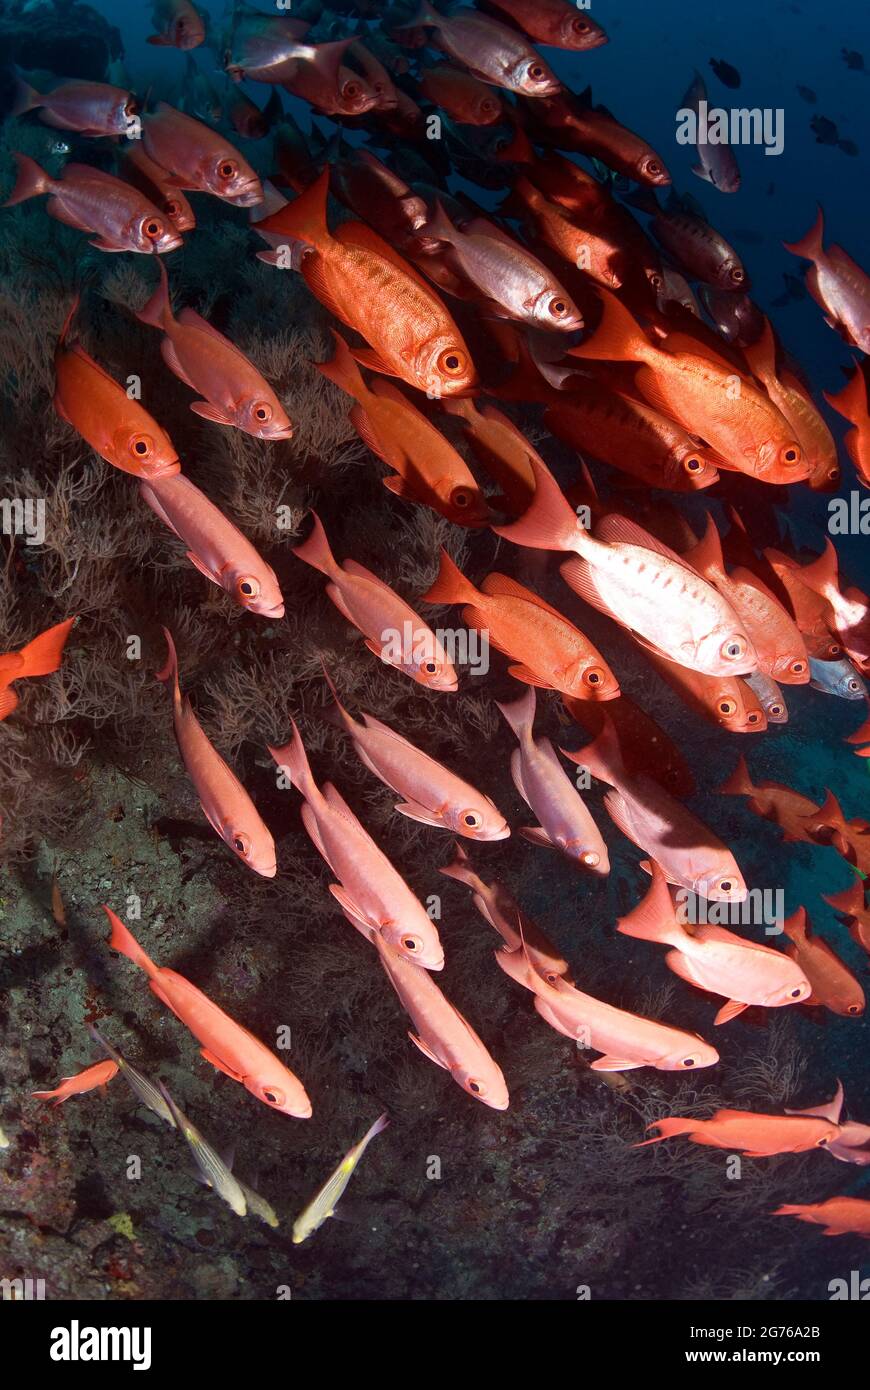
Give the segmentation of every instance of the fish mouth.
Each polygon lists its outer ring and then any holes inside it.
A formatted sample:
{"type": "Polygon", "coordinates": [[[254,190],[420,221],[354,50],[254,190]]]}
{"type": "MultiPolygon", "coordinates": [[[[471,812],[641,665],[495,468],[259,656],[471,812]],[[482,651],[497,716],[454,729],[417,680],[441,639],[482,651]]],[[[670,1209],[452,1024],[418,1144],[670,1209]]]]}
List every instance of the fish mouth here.
{"type": "Polygon", "coordinates": [[[255,865],[251,865],[255,872],[261,876],[267,878],[274,878],[277,873],[277,864],[273,862],[264,866],[255,865]]]}
{"type": "Polygon", "coordinates": [[[489,833],[477,835],[473,837],[480,842],[492,842],[502,840],[511,836],[511,829],[506,823],[503,828],[489,833]]]}
{"type": "Polygon", "coordinates": [[[271,607],[260,607],[250,610],[262,617],[280,619],[284,617],[285,613],[285,606],[283,601],[278,604],[271,607]]]}
{"type": "Polygon", "coordinates": [[[287,426],[279,426],[267,431],[262,431],[259,437],[267,441],[278,441],[292,438],[293,434],[293,426],[289,422],[287,426]]]}
{"type": "Polygon", "coordinates": [[[235,206],[248,207],[260,204],[265,201],[263,190],[259,180],[248,181],[237,193],[225,198],[225,200],[235,206]]]}

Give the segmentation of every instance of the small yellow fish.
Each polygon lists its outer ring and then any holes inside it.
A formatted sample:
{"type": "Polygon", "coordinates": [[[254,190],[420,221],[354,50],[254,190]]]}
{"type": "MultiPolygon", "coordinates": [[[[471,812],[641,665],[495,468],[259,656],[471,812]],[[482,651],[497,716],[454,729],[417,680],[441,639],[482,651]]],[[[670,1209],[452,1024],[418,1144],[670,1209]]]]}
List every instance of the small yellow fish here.
{"type": "Polygon", "coordinates": [[[385,1112],[374,1123],[361,1140],[350,1149],[332,1174],[295,1221],[292,1233],[293,1244],[300,1244],[312,1234],[330,1217],[334,1215],[335,1209],[367,1147],[371,1140],[389,1125],[389,1117],[385,1112]]]}

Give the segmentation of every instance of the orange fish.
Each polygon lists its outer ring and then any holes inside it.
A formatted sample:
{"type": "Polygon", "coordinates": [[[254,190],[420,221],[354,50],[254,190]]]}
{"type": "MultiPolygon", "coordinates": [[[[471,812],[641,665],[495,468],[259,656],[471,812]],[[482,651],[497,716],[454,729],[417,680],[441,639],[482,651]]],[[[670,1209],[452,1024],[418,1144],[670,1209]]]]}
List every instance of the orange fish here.
{"type": "Polygon", "coordinates": [[[783,923],[783,930],[791,943],[785,950],[807,977],[812,988],[812,996],[805,1001],[811,1005],[822,1005],[838,1015],[856,1017],[863,1015],[865,1004],[864,992],[856,978],[826,942],[812,932],[805,908],[801,907],[783,923]]]}
{"type": "Polygon", "coordinates": [[[202,44],[206,36],[206,28],[202,17],[190,0],[153,0],[152,20],[158,32],[147,37],[146,42],[158,46],[170,46],[183,50],[190,50],[202,44]]]}
{"type": "Polygon", "coordinates": [[[591,90],[588,86],[582,94],[576,95],[566,91],[525,103],[525,110],[531,129],[532,138],[561,150],[572,150],[596,159],[625,177],[652,186],[669,185],[671,179],[662,159],[654,149],[636,133],[618,122],[604,107],[592,105],[591,90]]]}
{"type": "Polygon", "coordinates": [[[334,685],[324,666],[324,674],[334,699],[337,718],[350,735],[357,753],[364,765],[403,799],[394,809],[414,820],[480,841],[492,841],[507,838],[511,830],[491,799],[442,764],[370,714],[362,714],[362,723],[352,717],[340,702],[334,685]]]}
{"type": "Polygon", "coordinates": [[[569,350],[570,355],[606,361],[639,362],[634,382],[650,405],[679,422],[690,433],[704,438],[718,456],[719,464],[772,483],[793,483],[809,477],[810,466],[802,457],[800,445],[782,413],[752,380],[737,373],[733,364],[710,350],[698,340],[679,333],[669,334],[664,346],[652,344],[626,308],[608,290],[600,290],[605,309],[599,327],[588,341],[569,350]]]}
{"type": "Polygon", "coordinates": [[[53,1090],[31,1092],[31,1095],[41,1099],[50,1099],[55,1097],[55,1108],[72,1096],[83,1094],[98,1087],[104,1087],[115,1076],[119,1069],[117,1063],[111,1060],[106,1060],[92,1065],[75,1075],[63,1078],[60,1086],[53,1090]]]}
{"type": "Polygon", "coordinates": [[[438,577],[422,599],[431,604],[462,603],[464,622],[486,633],[492,645],[512,658],[509,674],[530,685],[553,689],[586,700],[611,700],[619,695],[620,689],[615,677],[602,656],[583,633],[537,595],[508,576],[492,573],[485,578],[479,591],[458,569],[442,547],[438,577]]]}
{"type": "Polygon", "coordinates": [[[18,171],[15,185],[4,206],[13,206],[33,197],[49,194],[48,214],[65,224],[93,234],[90,244],[103,251],[116,253],[126,251],[144,254],[165,254],[182,245],[182,238],[167,217],[140,191],[105,171],[83,164],[66,164],[59,179],[52,178],[29,156],[13,151],[18,171]]]}
{"type": "Polygon", "coordinates": [[[469,527],[485,526],[490,518],[490,510],[476,481],[462,457],[436,428],[392,383],[376,378],[371,387],[367,386],[344,339],[334,331],[335,352],[330,362],[315,364],[322,374],[354,398],[357,403],[350,412],[350,420],[366,445],[395,472],[383,479],[384,486],[400,498],[428,505],[452,522],[469,527]]]}
{"type": "Polygon", "coordinates": [[[190,408],[194,413],[217,424],[235,427],[256,438],[273,441],[292,437],[293,427],[278,397],[249,359],[233,344],[191,308],[184,308],[177,318],[172,312],[166,269],[160,263],[160,284],[137,317],[140,321],[162,330],[165,335],[161,344],[163,359],[174,374],[205,398],[191,403],[190,408]]]}
{"type": "Polygon", "coordinates": [[[750,798],[749,807],[755,814],[780,826],[785,832],[784,837],[786,841],[816,842],[807,818],[818,814],[819,808],[811,799],[782,784],[770,781],[753,784],[744,756],[740,755],[735,770],[717,790],[721,794],[746,796],[750,798]]]}
{"type": "Polygon", "coordinates": [[[303,259],[301,271],[311,291],[338,319],[364,336],[371,347],[352,353],[363,366],[398,377],[437,398],[466,392],[475,385],[476,375],[471,356],[454,321],[427,281],[371,229],[358,221],[344,222],[333,236],[328,230],[326,210],[330,172],[327,166],[309,189],[258,225],[258,230],[277,232],[308,243],[314,251],[303,259]]]}
{"type": "Polygon", "coordinates": [[[754,376],[764,387],[769,397],[791,427],[800,446],[804,463],[809,467],[808,482],[813,489],[830,490],[836,486],[840,475],[836,443],[826,423],[805,391],[788,372],[777,369],[775,340],[769,321],[763,316],[763,330],[757,342],[743,348],[743,354],[754,376]]]}
{"type": "Polygon", "coordinates": [[[652,652],[647,652],[648,659],[666,682],[678,693],[681,699],[702,717],[734,734],[761,733],[767,728],[767,717],[758,697],[746,680],[739,677],[712,676],[689,669],[652,652]]]}
{"type": "Polygon", "coordinates": [[[809,815],[806,822],[809,832],[812,836],[831,843],[846,860],[864,874],[870,874],[870,827],[866,821],[856,818],[847,820],[834,794],[829,789],[824,803],[809,815]]]}
{"type": "Polygon", "coordinates": [[[691,1117],[670,1117],[652,1123],[646,1128],[660,1130],[658,1136],[633,1147],[645,1147],[678,1135],[687,1135],[693,1143],[743,1153],[746,1157],[755,1158],[803,1152],[816,1148],[825,1148],[836,1139],[839,1129],[837,1125],[818,1117],[778,1116],[721,1108],[708,1120],[691,1117]]]}
{"type": "Polygon", "coordinates": [[[804,641],[809,656],[822,660],[834,660],[843,655],[843,649],[833,630],[834,616],[828,601],[803,581],[801,567],[789,557],[774,548],[767,548],[762,553],[779,580],[787,596],[795,621],[804,641]]]}
{"type": "Polygon", "coordinates": [[[683,798],[692,795],[696,787],[695,779],[689,763],[677,745],[659,724],[628,696],[622,693],[619,698],[607,704],[606,708],[571,696],[563,696],[563,704],[570,717],[594,737],[600,734],[609,715],[615,727],[625,766],[630,775],[648,773],[674,795],[683,798]]]}
{"type": "Polygon", "coordinates": [[[823,393],[827,403],[854,427],[846,433],[844,444],[855,467],[859,482],[866,487],[870,487],[870,409],[866,377],[860,365],[856,364],[855,370],[845,387],[837,394],[823,393]]]}
{"type": "Polygon", "coordinates": [[[596,283],[610,289],[618,289],[623,285],[624,259],[621,250],[614,242],[609,227],[599,232],[591,218],[586,225],[578,225],[579,214],[568,215],[568,211],[549,200],[528,178],[520,177],[514,182],[512,194],[506,205],[506,211],[516,211],[535,240],[542,242],[570,264],[581,269],[596,283]]]}
{"type": "Polygon", "coordinates": [[[739,568],[729,575],[725,567],[720,536],[711,515],[707,513],[705,534],[692,549],[684,552],[684,558],[728,599],[741,619],[757,653],[760,671],[782,684],[806,684],[810,678],[810,665],[805,643],[795,622],[770,590],[751,572],[739,568]]]}
{"type": "Polygon", "coordinates": [[[486,883],[474,868],[467,852],[459,842],[455,842],[456,858],[448,865],[440,868],[439,872],[464,884],[472,890],[472,899],[477,910],[499,934],[510,951],[519,950],[524,942],[530,962],[543,977],[551,981],[560,976],[570,981],[568,964],[531,919],[524,913],[503,883],[496,878],[486,883]]]}
{"type": "Polygon", "coordinates": [[[534,98],[542,97],[560,90],[560,83],[538,53],[521,32],[475,10],[463,8],[448,16],[441,14],[426,0],[421,0],[420,8],[408,24],[412,28],[425,26],[433,30],[431,42],[484,82],[534,98]]]}
{"type": "Polygon", "coordinates": [[[808,564],[794,566],[799,581],[825,600],[830,609],[830,621],[834,632],[849,657],[862,672],[870,672],[870,598],[855,587],[842,589],[839,573],[837,552],[830,539],[826,538],[824,552],[808,564]]]}
{"type": "Polygon", "coordinates": [[[792,1215],[803,1221],[824,1226],[825,1236],[835,1236],[854,1233],[870,1239],[870,1200],[847,1197],[832,1197],[821,1203],[781,1205],[772,1215],[792,1215]]]}
{"type": "Polygon", "coordinates": [[[179,111],[165,102],[159,100],[154,111],[142,117],[142,140],[145,153],[172,176],[169,182],[182,189],[208,192],[236,206],[248,207],[263,202],[262,185],[254,170],[231,143],[221,134],[202,122],[179,111]]]}
{"type": "Polygon", "coordinates": [[[836,894],[822,895],[823,899],[845,917],[848,923],[850,933],[855,941],[870,955],[870,908],[865,907],[865,891],[863,878],[857,876],[850,887],[836,894]]]}
{"type": "Polygon", "coordinates": [[[557,849],[572,862],[599,875],[607,875],[610,869],[607,847],[598,827],[575,785],[567,775],[549,739],[533,734],[536,705],[535,689],[530,688],[519,699],[508,704],[495,702],[520,743],[511,755],[511,771],[515,786],[540,822],[538,826],[521,828],[519,833],[534,844],[557,849]]]}
{"type": "Polygon", "coordinates": [[[168,629],[163,628],[168,648],[167,664],[156,675],[167,685],[172,696],[174,729],[181,756],[199,798],[200,805],[209,823],[218,835],[249,868],[264,877],[273,878],[277,871],[274,841],[246,790],[206,736],[187,698],[182,698],[179,682],[177,656],[173,639],[168,629]]]}
{"type": "Polygon", "coordinates": [[[293,549],[297,557],[328,577],[327,594],[345,618],[364,635],[367,648],[386,663],[392,665],[418,683],[434,690],[454,691],[459,687],[456,672],[438,637],[394,590],[363,566],[352,560],[340,564],[335,560],[319,517],[312,510],[313,528],[310,538],[293,549]]]}
{"type": "Polygon", "coordinates": [[[652,884],[646,895],[632,911],[617,921],[617,928],[623,935],[670,946],[665,963],[679,977],[702,989],[725,997],[728,1002],[720,1009],[714,1021],[718,1025],[726,1023],[752,1005],[774,1008],[809,1001],[811,985],[799,963],[776,949],[746,940],[718,925],[707,922],[688,924],[680,920],[663,870],[655,861],[652,865],[652,884]]]}
{"type": "Polygon", "coordinates": [[[19,697],[11,687],[13,682],[26,678],[47,675],[59,670],[65,644],[76,619],[75,617],[64,621],[46,630],[17,651],[0,655],[0,722],[8,717],[18,705],[19,697]]]}
{"type": "Polygon", "coordinates": [[[254,1096],[272,1109],[299,1118],[309,1118],[312,1113],[311,1103],[300,1080],[261,1042],[246,1028],[234,1020],[196,987],[174,970],[156,965],[137,942],[129,930],[111,909],[103,905],[111,926],[110,947],[126,956],[147,974],[152,991],[185,1025],[202,1045],[200,1054],[214,1067],[242,1085],[254,1096]]]}
{"type": "Polygon", "coordinates": [[[55,386],[53,401],[57,414],[75,429],[100,456],[115,467],[148,481],[179,474],[180,464],[174,446],[163,429],[144,408],[88,354],[77,340],[70,338],[71,325],[79,303],[75,300],[67,316],[57,343],[54,360],[55,386]]]}
{"type": "Polygon", "coordinates": [[[421,94],[435,105],[440,107],[457,122],[464,125],[485,126],[493,124],[504,118],[506,114],[504,103],[496,91],[469,72],[443,62],[439,66],[421,69],[419,84],[421,94]]]}
{"type": "Polygon", "coordinates": [[[428,970],[442,970],[445,959],[436,925],[394,866],[373,840],[332,783],[326,783],[322,789],[315,782],[297,726],[292,722],[292,741],[282,747],[269,747],[269,752],[286,777],[303,796],[302,820],[310,839],[339,882],[330,885],[330,891],[350,922],[365,935],[375,933],[408,959],[428,970]]]}
{"type": "Polygon", "coordinates": [[[590,1064],[593,1071],[618,1072],[650,1066],[658,1070],[684,1072],[717,1064],[719,1053],[698,1036],[615,1007],[582,992],[562,978],[546,979],[534,967],[526,951],[501,949],[494,954],[498,964],[509,977],[534,993],[536,1011],[555,1030],[581,1044],[603,1054],[590,1064]]]}
{"type": "Polygon", "coordinates": [[[594,536],[588,532],[541,459],[531,459],[536,485],[531,507],[519,520],[492,530],[517,544],[538,549],[575,551],[578,558],[567,561],[559,568],[563,578],[580,596],[627,628],[645,645],[687,666],[711,674],[740,674],[754,669],[758,659],[730,604],[678,556],[648,532],[623,516],[611,514],[598,523],[594,536]]]}

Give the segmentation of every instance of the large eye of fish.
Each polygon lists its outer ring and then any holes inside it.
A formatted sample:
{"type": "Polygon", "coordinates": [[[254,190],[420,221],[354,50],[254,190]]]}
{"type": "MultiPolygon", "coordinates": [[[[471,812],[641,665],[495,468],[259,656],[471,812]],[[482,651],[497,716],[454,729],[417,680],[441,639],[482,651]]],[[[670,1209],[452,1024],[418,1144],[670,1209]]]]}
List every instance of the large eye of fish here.
{"type": "Polygon", "coordinates": [[[155,241],[159,240],[162,236],[164,232],[164,228],[162,222],[155,218],[148,218],[142,225],[142,230],[143,234],[148,240],[155,241]]]}
{"type": "Polygon", "coordinates": [[[726,717],[732,717],[737,711],[737,703],[728,696],[719,701],[717,708],[720,714],[726,717]]]}
{"type": "Polygon", "coordinates": [[[483,823],[483,818],[480,813],[474,810],[466,810],[461,813],[460,817],[460,821],[463,826],[468,829],[475,829],[480,828],[483,823]]]}
{"type": "Polygon", "coordinates": [[[745,279],[745,272],[742,267],[734,266],[729,271],[729,279],[734,284],[742,284],[745,279]]]}
{"type": "Polygon", "coordinates": [[[747,716],[747,724],[756,724],[759,720],[759,716],[757,712],[750,712],[747,716]]]}
{"type": "Polygon", "coordinates": [[[219,177],[223,180],[228,182],[236,177],[238,172],[238,166],[235,161],[227,159],[221,162],[218,166],[217,172],[219,177]]]}
{"type": "Polygon", "coordinates": [[[138,104],[135,98],[131,97],[124,106],[123,113],[125,117],[130,118],[137,114],[138,108],[138,104]]]}
{"type": "Polygon", "coordinates": [[[259,422],[266,423],[270,421],[273,413],[271,405],[267,402],[259,401],[254,403],[252,410],[254,418],[259,422]]]}
{"type": "Polygon", "coordinates": [[[733,636],[721,647],[720,652],[721,656],[727,660],[734,660],[743,659],[747,653],[747,644],[745,639],[740,636],[733,636]]]}
{"type": "Polygon", "coordinates": [[[729,879],[723,879],[718,883],[717,888],[718,891],[724,894],[728,894],[733,890],[734,886],[733,882],[729,879]]]}
{"type": "Polygon", "coordinates": [[[784,712],[783,706],[777,703],[776,703],[769,706],[771,716],[775,718],[781,716],[784,712]]]}
{"type": "Polygon", "coordinates": [[[482,114],[492,116],[498,113],[498,106],[491,98],[485,98],[481,103],[480,109],[482,114]]]}
{"type": "Polygon", "coordinates": [[[410,954],[418,954],[422,947],[422,943],[420,939],[409,935],[402,938],[401,943],[403,949],[410,954]]]}
{"type": "Polygon", "coordinates": [[[838,659],[842,654],[842,649],[839,644],[833,642],[828,645],[826,655],[826,659],[838,659]]]}
{"type": "Polygon", "coordinates": [[[862,1013],[862,1006],[858,1004],[851,1004],[847,1010],[848,1014],[855,1016],[862,1013]]]}
{"type": "Polygon", "coordinates": [[[801,460],[801,452],[798,445],[795,444],[784,447],[781,451],[781,462],[786,465],[791,466],[795,466],[799,464],[801,460]]]}
{"type": "Polygon", "coordinates": [[[456,507],[463,510],[468,508],[471,504],[472,500],[472,496],[469,490],[465,488],[460,487],[453,490],[451,497],[451,502],[456,507]]]}
{"type": "Polygon", "coordinates": [[[806,669],[806,663],[800,658],[791,662],[789,666],[790,673],[794,675],[802,675],[806,669]]]}
{"type": "Polygon", "coordinates": [[[433,677],[439,673],[440,669],[440,663],[431,658],[422,663],[420,668],[423,674],[433,677]]]}
{"type": "Polygon", "coordinates": [[[825,1148],[828,1144],[828,1139],[826,1136],[819,1139],[816,1146],[820,1148],[825,1148]]]}
{"type": "Polygon", "coordinates": [[[361,85],[355,81],[351,80],[345,83],[343,89],[343,94],[346,99],[354,99],[361,95],[361,85]]]}
{"type": "Polygon", "coordinates": [[[650,159],[646,161],[644,168],[647,174],[656,178],[663,173],[663,167],[659,161],[655,159],[650,159]]]}
{"type": "Polygon", "coordinates": [[[536,81],[542,79],[545,75],[542,65],[533,62],[528,69],[529,76],[536,81]]]}
{"type": "Polygon", "coordinates": [[[263,1098],[268,1103],[277,1106],[283,1106],[285,1102],[285,1096],[281,1089],[271,1086],[263,1090],[263,1098]]]}
{"type": "Polygon", "coordinates": [[[691,455],[684,460],[683,467],[689,474],[694,474],[702,470],[704,466],[702,459],[695,455],[691,455]]]}
{"type": "Polygon", "coordinates": [[[237,582],[237,591],[239,596],[242,600],[256,598],[260,595],[261,589],[260,583],[255,577],[247,576],[241,576],[237,582]]]}
{"type": "Polygon", "coordinates": [[[657,293],[664,289],[664,280],[662,275],[655,271],[648,271],[647,277],[651,286],[657,293]]]}
{"type": "Polygon", "coordinates": [[[586,684],[591,687],[596,688],[602,684],[605,678],[603,669],[596,667],[590,667],[584,673],[583,678],[586,684]]]}
{"type": "Polygon", "coordinates": [[[469,1091],[476,1095],[482,1096],[486,1094],[486,1090],[484,1084],[480,1081],[474,1078],[469,1078],[467,1085],[469,1091]]]}
{"type": "Polygon", "coordinates": [[[154,441],[149,435],[141,434],[133,437],[130,442],[131,453],[138,459],[145,459],[151,456],[154,450],[154,441]]]}
{"type": "Polygon", "coordinates": [[[243,857],[247,857],[250,852],[251,845],[248,837],[242,832],[233,832],[231,844],[234,850],[243,857]]]}
{"type": "Polygon", "coordinates": [[[797,1000],[802,998],[805,992],[803,986],[801,986],[796,988],[790,992],[790,997],[797,1000]]]}
{"type": "Polygon", "coordinates": [[[181,207],[175,200],[169,199],[166,203],[166,211],[170,219],[174,219],[181,214],[181,207]]]}
{"type": "Polygon", "coordinates": [[[696,1059],[693,1057],[690,1057],[683,1059],[683,1066],[687,1068],[693,1067],[696,1063],[696,1059]]]}
{"type": "Polygon", "coordinates": [[[572,30],[578,34],[584,34],[590,30],[590,26],[588,22],[579,17],[575,17],[572,21],[572,30]]]}
{"type": "Polygon", "coordinates": [[[550,314],[555,318],[560,319],[565,317],[568,311],[567,305],[563,299],[556,297],[550,301],[549,310],[550,314]]]}
{"type": "Polygon", "coordinates": [[[448,349],[439,356],[437,364],[438,370],[444,374],[453,377],[461,375],[466,366],[466,360],[464,354],[454,349],[448,349]]]}
{"type": "Polygon", "coordinates": [[[600,862],[600,855],[595,851],[585,851],[580,856],[580,862],[586,866],[592,868],[597,867],[600,862]]]}
{"type": "Polygon", "coordinates": [[[858,682],[854,678],[850,678],[846,683],[846,688],[851,692],[857,692],[860,688],[858,682]]]}

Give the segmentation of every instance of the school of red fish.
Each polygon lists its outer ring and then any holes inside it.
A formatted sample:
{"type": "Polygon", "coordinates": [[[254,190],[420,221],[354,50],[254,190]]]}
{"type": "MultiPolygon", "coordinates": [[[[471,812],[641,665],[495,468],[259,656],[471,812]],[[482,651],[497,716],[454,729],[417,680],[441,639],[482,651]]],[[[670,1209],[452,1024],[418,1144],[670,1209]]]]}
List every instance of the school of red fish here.
{"type": "MultiPolygon", "coordinates": [[[[755,303],[741,257],[690,204],[658,195],[672,180],[662,156],[589,96],[566,90],[537,48],[588,52],[608,41],[603,29],[567,0],[487,0],[482,8],[397,10],[330,43],[312,39],[306,21],[237,5],[226,32],[213,41],[190,0],[159,0],[154,45],[190,50],[212,41],[234,85],[222,111],[194,114],[104,83],[67,81],[44,93],[20,80],[17,115],[111,143],[113,168],[70,162],[56,179],[22,153],[8,207],[44,195],[47,214],[82,232],[99,251],[168,255],[197,233],[192,193],[247,210],[261,261],[299,276],[334,319],[332,358],[316,365],[344,394],[352,426],[386,470],[381,480],[400,505],[427,507],[459,529],[493,528],[508,565],[526,550],[555,553],[570,612],[592,608],[618,627],[688,708],[727,734],[757,734],[788,717],[785,691],[795,684],[860,702],[870,670],[870,598],[842,575],[833,541],[816,557],[754,540],[752,487],[834,492],[842,479],[835,441],[800,371],[755,303]],[[425,179],[433,128],[467,181],[503,165],[506,197],[494,212],[425,179]],[[545,429],[579,460],[564,487],[519,426],[517,408],[539,406],[545,429]],[[283,110],[281,91],[344,123],[344,139],[319,151],[283,110]],[[658,493],[694,494],[740,475],[744,486],[707,512],[702,536],[658,493]],[[254,140],[273,134],[272,178],[264,180],[226,132],[254,140]],[[241,90],[243,81],[270,87],[262,110],[241,90]],[[606,466],[594,477],[581,455],[606,466]]],[[[517,692],[498,707],[512,733],[511,778],[533,821],[518,833],[588,875],[608,875],[614,831],[595,819],[565,758],[604,785],[608,820],[641,852],[650,887],[616,927],[623,936],[667,948],[666,964],[683,983],[719,1000],[713,1028],[749,1010],[811,1005],[858,1018],[866,1007],[862,984],[799,908],[784,922],[785,950],[684,914],[687,893],[712,903],[743,903],[750,889],[732,850],[687,807],[697,771],[651,716],[623,692],[607,658],[566,613],[505,572],[468,578],[443,548],[434,582],[413,604],[352,555],[334,554],[328,496],[321,497],[295,558],[318,572],[340,617],[359,632],[374,661],[447,700],[463,679],[428,609],[451,604],[507,661],[517,692]],[[535,730],[537,692],[558,692],[568,727],[592,736],[580,749],[559,748],[535,730]]],[[[565,961],[485,864],[483,846],[513,832],[489,795],[367,710],[347,710],[323,669],[347,751],[399,797],[395,812],[455,837],[455,859],[440,871],[470,888],[475,907],[501,938],[494,960],[551,1028],[598,1054],[593,1071],[692,1071],[720,1061],[711,1041],[582,992],[565,961]]],[[[320,781],[293,720],[285,743],[268,751],[300,799],[302,826],[328,868],[336,906],[372,947],[411,1021],[412,1043],[472,1097],[499,1111],[509,1107],[508,1081],[483,1039],[436,982],[446,958],[436,922],[333,783],[320,781]]],[[[78,340],[79,302],[70,304],[56,342],[54,408],[107,464],[135,478],[141,499],[184,545],[189,563],[251,615],[280,622],[286,605],[276,573],[228,515],[186,476],[167,430],[78,340]]],[[[234,343],[190,306],[173,307],[172,276],[158,260],[158,280],[138,319],[160,332],[164,365],[194,393],[189,408],[206,421],[280,448],[295,432],[277,392],[234,343]]],[[[268,1107],[301,1119],[313,1113],[303,1079],[190,980],[152,958],[109,905],[110,945],[143,971],[153,992],[197,1038],[205,1059],[268,1107]]],[[[161,669],[180,755],[206,820],[243,867],[268,879],[280,871],[273,838],[248,791],[210,741],[189,701],[172,633],[161,669]]],[[[806,845],[832,845],[856,873],[851,887],[826,898],[870,957],[870,823],[846,818],[833,792],[820,805],[787,785],[753,779],[743,754],[719,789],[806,845]]],[[[821,1148],[843,1163],[870,1165],[870,1126],[844,1119],[841,1087],[833,1100],[798,1115],[719,1110],[709,1118],[663,1116],[649,1145],[678,1136],[755,1158],[821,1148]]],[[[830,326],[859,354],[870,351],[870,277],[826,236],[821,209],[811,230],[786,249],[812,263],[807,284],[830,326]]],[[[184,1132],[210,1183],[238,1211],[263,1211],[171,1102],[104,1042],[111,1057],[37,1095],[61,1102],[124,1075],[142,1101],[184,1132]]],[[[0,719],[16,714],[16,683],[59,670],[74,616],[0,657],[0,719]]],[[[845,446],[859,485],[870,488],[870,416],[864,363],[828,402],[851,423],[845,446]]],[[[844,1196],[777,1212],[870,1237],[870,1201],[844,1196]]],[[[298,1229],[306,1234],[324,1219],[381,1118],[336,1171],[298,1229]]],[[[870,757],[870,718],[849,738],[859,757],[870,757]]],[[[144,401],[159,402],[160,380],[144,380],[144,401]]]]}

